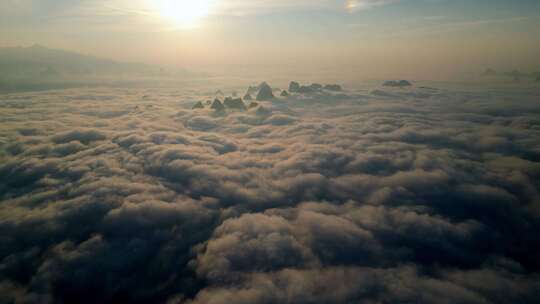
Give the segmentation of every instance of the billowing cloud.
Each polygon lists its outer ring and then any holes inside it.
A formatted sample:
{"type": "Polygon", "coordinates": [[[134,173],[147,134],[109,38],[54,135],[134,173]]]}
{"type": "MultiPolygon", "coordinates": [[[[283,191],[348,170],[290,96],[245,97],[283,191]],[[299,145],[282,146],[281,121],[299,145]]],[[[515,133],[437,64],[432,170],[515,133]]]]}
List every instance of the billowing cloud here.
{"type": "Polygon", "coordinates": [[[209,109],[190,110],[194,100],[212,99],[215,86],[194,90],[83,89],[4,95],[0,97],[0,208],[0,293],[7,302],[26,303],[80,302],[187,303],[397,303],[536,303],[540,295],[539,235],[540,223],[540,146],[538,94],[535,90],[444,87],[437,88],[362,88],[335,94],[331,92],[299,94],[259,103],[265,110],[215,112],[209,109]]]}

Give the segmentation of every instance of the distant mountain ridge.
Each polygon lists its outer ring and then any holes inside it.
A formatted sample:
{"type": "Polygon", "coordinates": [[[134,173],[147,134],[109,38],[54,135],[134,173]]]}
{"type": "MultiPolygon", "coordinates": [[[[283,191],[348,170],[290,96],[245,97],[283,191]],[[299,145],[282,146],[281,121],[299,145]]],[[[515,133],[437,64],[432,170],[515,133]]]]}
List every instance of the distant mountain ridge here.
{"type": "Polygon", "coordinates": [[[197,76],[197,74],[181,69],[164,67],[138,63],[127,63],[85,55],[73,52],[48,48],[40,45],[34,45],[30,47],[12,47],[0,48],[0,91],[13,91],[54,88],[71,87],[82,85],[97,85],[109,81],[120,81],[129,82],[155,78],[181,78],[197,76]]]}

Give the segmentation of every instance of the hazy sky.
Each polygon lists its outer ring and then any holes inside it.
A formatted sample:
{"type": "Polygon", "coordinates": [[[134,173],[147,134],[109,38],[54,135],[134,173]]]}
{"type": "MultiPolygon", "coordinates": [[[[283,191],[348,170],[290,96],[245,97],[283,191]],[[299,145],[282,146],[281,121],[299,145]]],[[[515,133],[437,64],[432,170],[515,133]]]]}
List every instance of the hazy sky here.
{"type": "Polygon", "coordinates": [[[533,71],[540,69],[540,1],[534,0],[350,0],[346,1],[316,0],[178,0],[1,0],[0,5],[0,46],[41,44],[114,59],[176,65],[193,68],[229,65],[269,65],[296,68],[347,67],[361,74],[377,76],[393,73],[397,76],[434,77],[489,67],[533,71]]]}

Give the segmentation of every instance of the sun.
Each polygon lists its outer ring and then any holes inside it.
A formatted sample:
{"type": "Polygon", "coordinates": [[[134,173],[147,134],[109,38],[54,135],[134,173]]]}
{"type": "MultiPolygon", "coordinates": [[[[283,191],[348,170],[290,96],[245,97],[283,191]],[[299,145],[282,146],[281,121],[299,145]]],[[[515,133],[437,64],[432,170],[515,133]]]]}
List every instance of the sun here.
{"type": "Polygon", "coordinates": [[[199,20],[209,14],[212,7],[212,0],[157,0],[156,2],[158,10],[161,16],[178,27],[192,27],[196,26],[199,20]]]}

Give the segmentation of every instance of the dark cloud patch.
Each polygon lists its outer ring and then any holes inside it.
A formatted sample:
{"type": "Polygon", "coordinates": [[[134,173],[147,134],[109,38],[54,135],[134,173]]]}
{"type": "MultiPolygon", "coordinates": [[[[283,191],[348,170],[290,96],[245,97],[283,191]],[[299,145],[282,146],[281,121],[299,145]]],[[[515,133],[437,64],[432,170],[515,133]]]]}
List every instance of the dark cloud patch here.
{"type": "Polygon", "coordinates": [[[52,142],[56,143],[56,144],[72,142],[73,141],[78,141],[82,143],[87,144],[94,141],[104,140],[107,136],[101,132],[94,130],[75,130],[61,133],[55,135],[51,138],[52,142]]]}
{"type": "Polygon", "coordinates": [[[16,160],[8,161],[0,166],[0,176],[1,184],[10,187],[17,188],[31,186],[45,176],[50,174],[54,174],[58,173],[58,160],[45,160],[30,158],[22,161],[16,160]]]}
{"type": "Polygon", "coordinates": [[[33,136],[37,135],[41,133],[39,129],[33,128],[23,128],[18,130],[19,133],[24,136],[33,136]]]}
{"type": "MultiPolygon", "coordinates": [[[[427,303],[487,303],[491,302],[483,295],[494,290],[484,290],[484,294],[447,280],[443,277],[434,278],[426,276],[413,267],[405,267],[380,269],[373,268],[341,267],[315,268],[307,270],[297,270],[287,269],[279,272],[268,274],[252,274],[240,283],[231,287],[221,287],[203,290],[192,303],[227,303],[233,301],[237,303],[357,303],[361,302],[374,303],[389,303],[404,302],[427,303]]],[[[536,284],[527,280],[525,289],[530,293],[536,284]]],[[[456,273],[466,277],[470,277],[469,273],[456,273]]],[[[497,272],[497,281],[504,281],[497,272]]]]}

